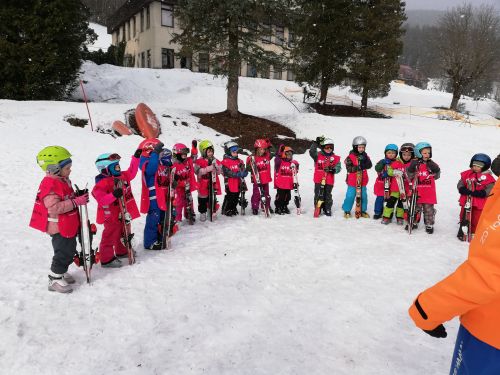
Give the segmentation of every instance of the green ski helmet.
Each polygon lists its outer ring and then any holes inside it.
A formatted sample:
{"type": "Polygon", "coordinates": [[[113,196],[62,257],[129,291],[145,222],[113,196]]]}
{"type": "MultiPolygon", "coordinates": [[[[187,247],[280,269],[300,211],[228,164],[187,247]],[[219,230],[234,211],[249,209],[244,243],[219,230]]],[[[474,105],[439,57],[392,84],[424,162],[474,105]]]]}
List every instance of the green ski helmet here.
{"type": "Polygon", "coordinates": [[[201,154],[202,157],[206,157],[206,152],[208,148],[212,148],[213,151],[214,149],[212,142],[208,140],[202,140],[199,144],[199,150],[201,154]]]}
{"type": "Polygon", "coordinates": [[[68,150],[61,146],[48,146],[41,150],[37,155],[36,159],[38,164],[43,171],[55,174],[59,173],[60,169],[71,162],[71,155],[68,150]]]}

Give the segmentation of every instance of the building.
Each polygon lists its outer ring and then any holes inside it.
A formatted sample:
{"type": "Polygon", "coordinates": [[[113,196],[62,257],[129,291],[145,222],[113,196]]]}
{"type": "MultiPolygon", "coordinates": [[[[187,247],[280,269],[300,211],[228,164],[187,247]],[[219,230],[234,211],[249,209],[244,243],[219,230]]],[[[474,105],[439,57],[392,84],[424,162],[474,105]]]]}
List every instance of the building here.
{"type": "Polygon", "coordinates": [[[421,71],[412,69],[409,65],[400,65],[398,75],[398,79],[405,82],[405,84],[417,87],[422,89],[426,89],[428,84],[429,79],[424,75],[421,71]]]}
{"type": "MultiPolygon", "coordinates": [[[[199,53],[195,56],[179,56],[181,46],[172,42],[174,32],[180,34],[182,30],[173,14],[176,0],[129,0],[108,19],[108,33],[112,35],[112,44],[116,46],[121,42],[126,42],[124,62],[124,66],[133,67],[162,69],[181,68],[189,69],[196,72],[210,72],[210,57],[208,53],[199,53]]],[[[263,23],[262,27],[272,28],[274,34],[262,40],[262,45],[265,49],[281,53],[285,50],[284,46],[293,46],[293,36],[284,25],[268,24],[263,23]]],[[[266,71],[259,72],[253,67],[243,62],[240,71],[241,76],[294,80],[293,73],[289,70],[277,67],[271,67],[266,71]]]]}

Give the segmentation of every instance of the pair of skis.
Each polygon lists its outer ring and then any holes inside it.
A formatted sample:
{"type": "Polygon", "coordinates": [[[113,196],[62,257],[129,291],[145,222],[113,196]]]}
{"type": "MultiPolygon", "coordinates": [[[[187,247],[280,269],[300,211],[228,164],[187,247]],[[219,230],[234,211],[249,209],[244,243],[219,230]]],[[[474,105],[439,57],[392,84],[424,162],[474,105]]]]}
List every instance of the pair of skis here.
{"type": "MultiPolygon", "coordinates": [[[[241,215],[245,215],[245,209],[248,205],[248,202],[245,196],[247,190],[248,190],[246,182],[244,178],[245,177],[240,177],[240,182],[239,191],[240,191],[239,195],[239,199],[240,211],[241,215]]],[[[243,171],[245,167],[245,165],[244,164],[240,164],[240,170],[243,171]]]]}
{"type": "Polygon", "coordinates": [[[216,216],[217,194],[217,180],[216,173],[217,175],[216,164],[216,159],[214,158],[210,163],[213,167],[210,175],[209,188],[209,198],[208,207],[209,221],[212,222],[215,220],[216,216]]]}
{"type": "MultiPolygon", "coordinates": [[[[472,221],[472,212],[473,198],[471,195],[467,195],[466,201],[464,206],[462,219],[460,223],[459,234],[461,234],[463,241],[471,242],[472,238],[472,227],[471,229],[472,221]]],[[[474,185],[471,179],[466,180],[467,187],[470,191],[474,191],[474,185]]]]}
{"type": "Polygon", "coordinates": [[[168,189],[166,193],[166,208],[162,224],[162,228],[161,232],[162,236],[162,249],[167,249],[167,250],[171,248],[171,243],[172,229],[175,224],[175,218],[173,214],[173,203],[175,199],[174,181],[175,177],[175,169],[176,168],[172,167],[169,173],[169,185],[168,189]]]}
{"type": "MultiPolygon", "coordinates": [[[[81,249],[77,254],[75,263],[79,266],[82,266],[86,276],[87,283],[91,283],[91,271],[93,264],[99,263],[96,257],[97,250],[92,247],[93,236],[96,234],[96,228],[95,224],[91,224],[89,219],[87,204],[78,207],[80,222],[78,237],[81,249]]],[[[88,193],[88,189],[79,189],[77,185],[75,185],[75,195],[80,196],[88,193]]]]}
{"type": "Polygon", "coordinates": [[[323,167],[323,175],[320,184],[320,186],[317,199],[315,204],[315,208],[313,216],[316,218],[320,217],[321,209],[326,199],[325,197],[326,191],[326,181],[328,172],[325,170],[330,167],[332,160],[333,162],[333,157],[328,158],[325,163],[323,167]]]}
{"type": "Polygon", "coordinates": [[[122,223],[123,231],[123,235],[122,240],[124,245],[127,249],[128,260],[130,265],[135,264],[135,255],[134,251],[132,247],[132,239],[134,235],[130,230],[130,224],[132,220],[130,213],[127,211],[125,198],[126,190],[122,180],[119,178],[115,178],[114,183],[114,187],[122,189],[123,193],[118,199],[120,210],[120,218],[122,223]]]}

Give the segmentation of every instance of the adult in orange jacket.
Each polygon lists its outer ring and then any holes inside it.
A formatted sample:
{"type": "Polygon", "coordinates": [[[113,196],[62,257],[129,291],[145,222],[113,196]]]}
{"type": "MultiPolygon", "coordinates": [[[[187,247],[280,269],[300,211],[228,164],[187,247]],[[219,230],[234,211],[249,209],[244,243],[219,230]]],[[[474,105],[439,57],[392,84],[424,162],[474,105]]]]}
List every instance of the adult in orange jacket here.
{"type": "Polygon", "coordinates": [[[460,315],[461,326],[458,335],[450,374],[500,374],[500,180],[498,180],[490,194],[477,227],[476,235],[471,243],[468,258],[456,271],[432,287],[421,293],[410,308],[409,313],[417,326],[433,337],[446,337],[446,331],[442,323],[460,315]]]}

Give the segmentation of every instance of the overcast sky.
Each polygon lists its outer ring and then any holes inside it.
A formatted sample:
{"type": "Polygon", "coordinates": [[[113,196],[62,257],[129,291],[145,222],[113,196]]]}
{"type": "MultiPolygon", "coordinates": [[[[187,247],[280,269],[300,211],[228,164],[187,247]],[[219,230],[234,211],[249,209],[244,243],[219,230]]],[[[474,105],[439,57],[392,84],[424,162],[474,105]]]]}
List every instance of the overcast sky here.
{"type": "MultiPolygon", "coordinates": [[[[454,7],[458,5],[462,5],[464,2],[464,0],[406,0],[406,9],[410,10],[419,9],[426,9],[445,10],[448,8],[454,7]]],[[[482,4],[486,4],[495,6],[500,11],[500,0],[470,0],[467,2],[476,6],[482,4]]]]}

